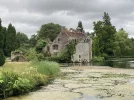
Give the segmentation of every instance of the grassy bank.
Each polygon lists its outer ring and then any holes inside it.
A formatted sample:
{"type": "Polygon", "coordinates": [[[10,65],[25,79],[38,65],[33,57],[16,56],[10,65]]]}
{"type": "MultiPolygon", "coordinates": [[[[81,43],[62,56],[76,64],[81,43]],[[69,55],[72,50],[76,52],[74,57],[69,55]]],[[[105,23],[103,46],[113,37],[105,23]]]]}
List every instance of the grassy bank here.
{"type": "Polygon", "coordinates": [[[50,77],[52,79],[57,76],[60,71],[59,65],[58,64],[54,62],[49,62],[43,61],[41,62],[30,62],[32,63],[24,62],[10,62],[6,63],[3,67],[0,68],[0,98],[6,98],[10,96],[13,96],[27,93],[31,91],[35,90],[41,86],[43,85],[47,85],[50,81],[50,77]]]}

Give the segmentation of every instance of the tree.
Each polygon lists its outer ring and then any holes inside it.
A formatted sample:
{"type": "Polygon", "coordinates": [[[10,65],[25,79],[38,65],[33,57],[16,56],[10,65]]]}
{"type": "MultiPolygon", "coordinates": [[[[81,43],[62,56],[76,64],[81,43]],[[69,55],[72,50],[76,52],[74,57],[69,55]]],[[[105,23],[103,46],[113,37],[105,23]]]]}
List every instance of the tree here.
{"type": "Polygon", "coordinates": [[[134,53],[131,54],[128,53],[131,52],[131,47],[132,49],[134,45],[130,45],[134,43],[128,38],[128,34],[124,29],[120,29],[115,35],[116,42],[117,46],[116,49],[116,53],[115,53],[117,57],[125,56],[129,56],[130,55],[130,56],[134,53]]]}
{"type": "Polygon", "coordinates": [[[2,34],[4,35],[4,39],[3,50],[5,56],[5,52],[6,40],[6,35],[7,31],[6,27],[2,27],[2,34]]]}
{"type": "Polygon", "coordinates": [[[14,26],[11,25],[13,24],[9,24],[7,31],[6,40],[6,45],[5,49],[6,53],[6,56],[11,56],[11,51],[14,51],[16,48],[16,31],[14,26]]]}
{"type": "Polygon", "coordinates": [[[35,47],[37,42],[37,35],[34,34],[34,36],[33,34],[29,40],[29,44],[33,47],[35,47]]]}
{"type": "Polygon", "coordinates": [[[35,49],[37,53],[42,53],[43,47],[45,47],[46,43],[44,40],[39,40],[36,45],[35,49]]]}
{"type": "Polygon", "coordinates": [[[60,61],[65,62],[71,62],[73,55],[74,54],[76,49],[76,44],[78,44],[72,41],[70,41],[68,45],[67,45],[65,50],[61,53],[60,57],[60,61]]]}
{"type": "Polygon", "coordinates": [[[16,35],[16,39],[17,43],[16,41],[16,47],[19,48],[19,47],[24,45],[27,44],[28,44],[29,40],[26,34],[19,32],[18,31],[16,35]]]}
{"type": "Polygon", "coordinates": [[[38,32],[38,39],[47,39],[48,38],[52,41],[55,39],[60,32],[61,30],[61,26],[59,24],[49,23],[47,24],[42,25],[39,31],[38,32]]]}
{"type": "Polygon", "coordinates": [[[83,26],[81,21],[79,21],[78,24],[78,28],[80,28],[80,31],[83,32],[84,30],[83,31],[83,26]]]}
{"type": "Polygon", "coordinates": [[[94,56],[102,56],[106,58],[108,56],[114,56],[115,50],[114,51],[115,47],[115,36],[116,30],[114,26],[112,26],[109,15],[107,14],[109,13],[104,12],[103,20],[102,21],[98,21],[93,23],[94,25],[95,41],[96,43],[93,42],[94,46],[92,47],[95,47],[94,52],[95,50],[94,54],[98,54],[94,56]]]}
{"type": "Polygon", "coordinates": [[[4,33],[3,35],[2,31],[1,18],[0,21],[0,66],[3,66],[5,62],[5,59],[3,51],[4,41],[4,33]]]}
{"type": "Polygon", "coordinates": [[[104,12],[103,21],[104,25],[110,25],[111,26],[112,25],[110,19],[111,21],[111,19],[108,13],[104,12]]]}

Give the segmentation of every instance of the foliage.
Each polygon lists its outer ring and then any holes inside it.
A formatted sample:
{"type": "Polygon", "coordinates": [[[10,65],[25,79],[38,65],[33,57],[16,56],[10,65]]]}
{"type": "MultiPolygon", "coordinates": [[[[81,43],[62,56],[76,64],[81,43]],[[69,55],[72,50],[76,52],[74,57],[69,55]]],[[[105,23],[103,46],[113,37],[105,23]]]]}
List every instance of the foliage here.
{"type": "Polygon", "coordinates": [[[3,66],[5,62],[5,57],[3,52],[1,48],[0,51],[0,66],[3,66]]]}
{"type": "MultiPolygon", "coordinates": [[[[3,45],[3,49],[4,55],[6,54],[5,49],[6,44],[4,43],[6,43],[6,39],[7,31],[6,27],[2,27],[2,34],[4,35],[4,39],[3,43],[4,41],[3,45]]],[[[0,35],[0,37],[1,37],[1,36],[0,35]]]]}
{"type": "Polygon", "coordinates": [[[15,82],[15,80],[19,79],[18,78],[18,75],[16,73],[9,71],[11,72],[7,71],[2,71],[0,77],[0,96],[5,98],[9,96],[13,95],[13,86],[15,82]]]}
{"type": "Polygon", "coordinates": [[[0,66],[3,66],[5,62],[4,51],[3,53],[4,41],[4,35],[2,31],[1,20],[0,18],[0,66]]]}
{"type": "Polygon", "coordinates": [[[132,43],[128,38],[128,33],[125,33],[127,32],[123,29],[121,29],[115,34],[116,42],[115,40],[116,44],[116,50],[115,55],[116,57],[127,56],[132,56],[132,52],[130,55],[129,52],[131,52],[131,47],[132,49],[134,45],[132,45],[132,43]]]}
{"type": "MultiPolygon", "coordinates": [[[[41,86],[48,83],[48,76],[40,74],[36,74],[32,75],[32,80],[31,78],[32,82],[34,81],[35,87],[41,86]]],[[[33,84],[34,83],[32,83],[32,84],[33,84]]]]}
{"type": "Polygon", "coordinates": [[[9,24],[7,31],[6,40],[6,41],[5,45],[6,43],[5,48],[5,55],[7,56],[11,56],[11,51],[14,51],[16,48],[16,31],[14,26],[11,25],[13,24],[9,24]]]}
{"type": "Polygon", "coordinates": [[[50,78],[54,78],[54,76],[58,75],[59,71],[60,71],[59,66],[57,63],[53,62],[37,62],[37,61],[30,64],[28,63],[6,63],[3,68],[0,69],[0,97],[2,98],[6,98],[10,96],[18,95],[26,93],[36,89],[40,86],[48,84],[50,80],[50,78]]]}
{"type": "Polygon", "coordinates": [[[113,27],[110,21],[110,18],[107,12],[106,14],[104,11],[103,21],[98,21],[93,23],[94,25],[94,32],[95,36],[93,38],[93,53],[94,55],[92,56],[102,56],[106,58],[108,56],[113,56],[115,52],[114,49],[115,49],[115,45],[114,40],[115,42],[115,36],[116,30],[114,26],[113,27]]]}
{"type": "Polygon", "coordinates": [[[29,40],[29,44],[32,46],[30,47],[35,47],[37,42],[37,36],[36,35],[32,35],[30,39],[29,40]]]}
{"type": "Polygon", "coordinates": [[[80,30],[82,33],[84,30],[83,31],[83,26],[81,21],[79,21],[78,24],[78,28],[82,28],[80,30]]]}
{"type": "Polygon", "coordinates": [[[44,48],[46,44],[47,43],[43,40],[38,40],[37,44],[36,45],[35,49],[37,53],[42,53],[43,46],[44,48]]]}
{"type": "Polygon", "coordinates": [[[41,61],[45,59],[44,55],[41,53],[37,53],[37,56],[36,54],[38,61],[41,61]]]}
{"type": "Polygon", "coordinates": [[[16,48],[20,48],[18,47],[25,45],[23,44],[28,44],[29,40],[26,34],[19,32],[17,32],[16,37],[16,48]]]}
{"type": "Polygon", "coordinates": [[[47,24],[42,25],[39,31],[38,32],[38,38],[41,39],[46,39],[49,38],[52,42],[60,32],[61,30],[61,26],[59,24],[49,23],[47,24]]]}
{"type": "Polygon", "coordinates": [[[36,67],[38,72],[42,74],[46,74],[45,75],[53,77],[54,76],[58,75],[59,71],[60,73],[60,68],[58,63],[54,62],[46,61],[42,61],[40,62],[33,62],[33,66],[34,64],[35,66],[36,67]]]}
{"type": "Polygon", "coordinates": [[[26,55],[26,58],[31,61],[33,60],[37,60],[38,58],[37,59],[37,54],[34,48],[30,48],[26,55]]]}
{"type": "Polygon", "coordinates": [[[32,84],[31,86],[30,80],[27,80],[29,79],[19,77],[17,80],[16,79],[13,85],[13,95],[18,95],[23,94],[29,92],[30,92],[31,88],[32,90],[32,84]]]}
{"type": "Polygon", "coordinates": [[[71,62],[71,61],[73,57],[73,53],[74,55],[76,48],[76,44],[78,44],[72,41],[70,41],[68,45],[67,45],[65,50],[59,55],[60,59],[60,62],[71,62]]]}
{"type": "Polygon", "coordinates": [[[4,41],[4,35],[2,31],[1,20],[0,18],[0,49],[3,49],[4,41]]]}
{"type": "Polygon", "coordinates": [[[44,60],[49,61],[59,62],[63,62],[60,56],[53,56],[51,57],[45,57],[44,60]]]}
{"type": "Polygon", "coordinates": [[[104,59],[104,57],[98,57],[94,56],[92,60],[93,61],[97,61],[97,62],[105,60],[104,59]]]}

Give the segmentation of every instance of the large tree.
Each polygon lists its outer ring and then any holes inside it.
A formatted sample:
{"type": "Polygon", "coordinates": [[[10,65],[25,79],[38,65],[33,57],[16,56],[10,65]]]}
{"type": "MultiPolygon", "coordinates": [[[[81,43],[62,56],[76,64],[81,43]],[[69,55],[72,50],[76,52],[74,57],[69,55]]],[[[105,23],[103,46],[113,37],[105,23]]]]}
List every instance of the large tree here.
{"type": "Polygon", "coordinates": [[[16,47],[19,48],[21,46],[25,46],[23,45],[28,44],[29,40],[26,34],[19,32],[17,32],[16,37],[16,47]]]}
{"type": "Polygon", "coordinates": [[[4,40],[4,33],[3,35],[2,31],[1,18],[0,21],[0,66],[4,65],[5,61],[4,53],[3,52],[4,40]]]}
{"type": "Polygon", "coordinates": [[[133,54],[132,49],[133,51],[134,44],[131,39],[128,38],[128,34],[124,29],[120,29],[115,35],[116,43],[117,44],[116,51],[115,53],[117,57],[126,56],[132,56],[133,54]]]}
{"type": "Polygon", "coordinates": [[[59,24],[49,23],[47,24],[42,25],[39,31],[38,30],[38,35],[39,41],[40,39],[44,39],[49,38],[52,42],[60,32],[61,30],[61,26],[59,24]]]}
{"type": "Polygon", "coordinates": [[[2,33],[4,36],[4,41],[3,48],[4,56],[6,54],[5,50],[6,44],[6,35],[7,31],[6,27],[2,27],[2,33]]]}
{"type": "Polygon", "coordinates": [[[31,36],[29,40],[29,43],[31,47],[35,47],[37,43],[37,34],[36,36],[35,34],[31,36]]]}
{"type": "Polygon", "coordinates": [[[16,48],[16,30],[14,26],[11,25],[13,24],[9,24],[7,31],[6,40],[6,45],[5,49],[6,53],[6,56],[11,56],[11,52],[15,50],[16,48]]]}
{"type": "Polygon", "coordinates": [[[110,56],[114,56],[115,52],[115,36],[116,30],[114,26],[112,26],[110,19],[110,15],[109,17],[108,13],[104,12],[103,20],[101,21],[94,22],[94,31],[96,38],[95,36],[95,41],[93,41],[97,43],[93,43],[95,46],[94,45],[95,49],[94,51],[96,52],[93,54],[98,54],[94,56],[101,56],[105,57],[110,56]]]}

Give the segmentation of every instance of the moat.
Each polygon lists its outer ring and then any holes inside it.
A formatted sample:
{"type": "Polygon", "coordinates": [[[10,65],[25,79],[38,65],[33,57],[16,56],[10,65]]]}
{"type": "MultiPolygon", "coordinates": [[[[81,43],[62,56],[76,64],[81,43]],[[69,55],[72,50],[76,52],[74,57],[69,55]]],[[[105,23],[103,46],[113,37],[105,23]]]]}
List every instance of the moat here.
{"type": "Polygon", "coordinates": [[[50,84],[47,86],[43,86],[42,89],[38,90],[39,91],[32,92],[26,95],[16,97],[12,97],[5,100],[134,100],[134,69],[130,69],[114,68],[106,66],[107,67],[101,66],[74,66],[72,67],[61,67],[61,75],[54,80],[52,84],[50,84]]]}
{"type": "Polygon", "coordinates": [[[130,58],[132,59],[119,59],[109,60],[97,62],[83,63],[62,63],[60,64],[66,67],[69,66],[69,67],[72,66],[101,66],[99,67],[104,66],[106,66],[116,68],[132,69],[134,69],[134,58],[130,58]]]}

